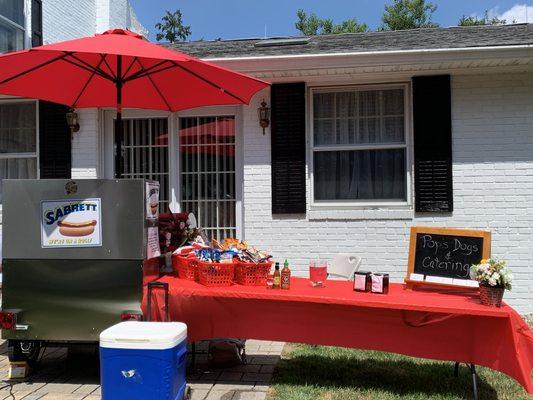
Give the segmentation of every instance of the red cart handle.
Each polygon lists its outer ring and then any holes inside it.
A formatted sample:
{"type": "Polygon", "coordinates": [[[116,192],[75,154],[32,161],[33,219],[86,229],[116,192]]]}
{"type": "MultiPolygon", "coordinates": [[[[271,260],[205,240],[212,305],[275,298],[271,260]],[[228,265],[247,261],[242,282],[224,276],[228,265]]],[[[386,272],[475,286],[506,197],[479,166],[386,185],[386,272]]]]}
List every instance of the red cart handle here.
{"type": "Polygon", "coordinates": [[[151,308],[152,290],[155,288],[162,288],[165,292],[164,300],[165,314],[165,321],[168,322],[169,320],[169,308],[168,304],[169,296],[169,284],[165,282],[150,282],[147,286],[147,314],[146,312],[147,321],[151,321],[151,308]]]}

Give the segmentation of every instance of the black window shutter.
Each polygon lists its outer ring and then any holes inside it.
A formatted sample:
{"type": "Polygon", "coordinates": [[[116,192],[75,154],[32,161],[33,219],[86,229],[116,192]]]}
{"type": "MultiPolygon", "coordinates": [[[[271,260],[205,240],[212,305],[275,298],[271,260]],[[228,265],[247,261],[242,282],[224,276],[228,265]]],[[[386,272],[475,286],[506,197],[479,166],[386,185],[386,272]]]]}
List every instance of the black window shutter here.
{"type": "Polygon", "coordinates": [[[31,13],[32,40],[32,47],[39,46],[43,44],[42,13],[42,0],[32,0],[31,13]]]}
{"type": "Polygon", "coordinates": [[[413,78],[413,107],[414,129],[415,175],[415,211],[420,212],[453,212],[452,153],[451,108],[450,75],[440,75],[438,76],[422,76],[413,78]]]}
{"type": "Polygon", "coordinates": [[[306,213],[306,190],[305,167],[306,162],[305,141],[305,83],[288,83],[286,84],[273,84],[271,88],[271,134],[272,202],[272,214],[278,214],[306,213]]]}
{"type": "Polygon", "coordinates": [[[49,102],[39,101],[39,145],[40,151],[39,155],[40,161],[40,178],[46,179],[59,178],[65,178],[67,179],[71,177],[71,133],[66,121],[66,114],[70,107],[49,102]]]}

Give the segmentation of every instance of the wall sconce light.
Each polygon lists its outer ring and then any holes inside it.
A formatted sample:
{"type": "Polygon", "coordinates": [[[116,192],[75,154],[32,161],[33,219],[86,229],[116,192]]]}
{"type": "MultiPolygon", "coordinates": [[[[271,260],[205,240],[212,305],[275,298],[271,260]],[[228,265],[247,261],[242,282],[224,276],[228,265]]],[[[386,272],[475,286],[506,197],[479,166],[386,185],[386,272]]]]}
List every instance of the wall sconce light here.
{"type": "Polygon", "coordinates": [[[71,133],[78,132],[80,128],[78,115],[72,107],[66,114],[66,120],[69,127],[71,131],[71,133]]]}
{"type": "Polygon", "coordinates": [[[263,129],[263,135],[265,135],[265,130],[268,126],[269,128],[270,120],[270,109],[267,105],[265,101],[263,100],[260,107],[258,109],[259,123],[260,125],[263,129]]]}

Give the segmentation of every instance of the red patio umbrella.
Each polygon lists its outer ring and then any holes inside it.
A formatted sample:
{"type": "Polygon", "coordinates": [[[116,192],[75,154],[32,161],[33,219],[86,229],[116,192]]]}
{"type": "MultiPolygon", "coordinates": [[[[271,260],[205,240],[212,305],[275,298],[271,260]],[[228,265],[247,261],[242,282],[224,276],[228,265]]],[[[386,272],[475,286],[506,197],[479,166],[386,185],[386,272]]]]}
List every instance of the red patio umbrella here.
{"type": "MultiPolygon", "coordinates": [[[[175,111],[210,105],[248,104],[254,94],[270,84],[194,58],[187,55],[146,41],[141,36],[127,30],[115,29],[94,36],[41,46],[0,56],[0,94],[40,99],[66,105],[74,108],[117,107],[117,121],[115,138],[116,154],[121,154],[122,116],[122,107],[175,111]]],[[[115,172],[120,178],[122,157],[116,157],[115,172]]]]}

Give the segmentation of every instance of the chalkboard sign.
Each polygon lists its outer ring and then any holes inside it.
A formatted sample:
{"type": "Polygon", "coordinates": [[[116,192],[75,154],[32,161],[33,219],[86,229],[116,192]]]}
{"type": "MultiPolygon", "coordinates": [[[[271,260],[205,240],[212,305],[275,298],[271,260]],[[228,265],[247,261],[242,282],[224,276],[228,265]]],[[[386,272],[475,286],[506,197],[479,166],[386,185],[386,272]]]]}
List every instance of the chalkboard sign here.
{"type": "Polygon", "coordinates": [[[470,266],[478,263],[483,259],[490,257],[490,232],[484,231],[444,228],[414,227],[411,230],[408,272],[405,280],[410,286],[418,284],[433,284],[451,286],[459,286],[474,287],[478,284],[470,280],[470,266]]]}

